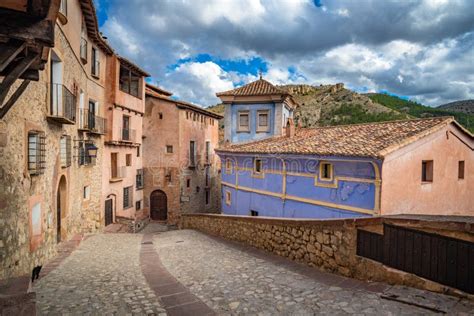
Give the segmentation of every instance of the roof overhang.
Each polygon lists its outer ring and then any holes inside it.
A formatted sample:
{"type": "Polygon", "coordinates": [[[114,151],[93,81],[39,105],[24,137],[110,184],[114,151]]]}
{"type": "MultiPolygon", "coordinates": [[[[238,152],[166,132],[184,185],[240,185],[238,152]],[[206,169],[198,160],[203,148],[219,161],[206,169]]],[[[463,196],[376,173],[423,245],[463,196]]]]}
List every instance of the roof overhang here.
{"type": "Polygon", "coordinates": [[[149,77],[150,75],[150,74],[140,68],[140,67],[133,63],[129,60],[121,56],[117,55],[117,57],[120,63],[130,69],[136,72],[145,77],[149,77]]]}

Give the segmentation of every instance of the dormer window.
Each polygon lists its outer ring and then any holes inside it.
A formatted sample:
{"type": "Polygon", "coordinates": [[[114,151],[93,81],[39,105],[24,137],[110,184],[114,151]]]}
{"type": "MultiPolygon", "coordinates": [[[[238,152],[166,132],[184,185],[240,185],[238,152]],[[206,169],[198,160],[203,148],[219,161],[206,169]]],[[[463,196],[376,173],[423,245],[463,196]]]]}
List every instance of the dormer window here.
{"type": "Polygon", "coordinates": [[[268,132],[269,128],[269,111],[257,111],[257,132],[268,132]]]}
{"type": "Polygon", "coordinates": [[[248,111],[240,111],[238,114],[238,131],[241,132],[249,132],[250,130],[250,115],[248,111]]]}

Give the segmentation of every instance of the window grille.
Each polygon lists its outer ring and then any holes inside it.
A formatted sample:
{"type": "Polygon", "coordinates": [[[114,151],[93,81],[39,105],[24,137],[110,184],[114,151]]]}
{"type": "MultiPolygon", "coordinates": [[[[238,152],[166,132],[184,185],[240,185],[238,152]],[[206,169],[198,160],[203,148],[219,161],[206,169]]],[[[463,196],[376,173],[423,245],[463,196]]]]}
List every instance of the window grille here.
{"type": "Polygon", "coordinates": [[[46,152],[45,147],[45,133],[33,131],[28,133],[28,170],[31,175],[38,175],[44,173],[45,165],[45,156],[46,152]]]}

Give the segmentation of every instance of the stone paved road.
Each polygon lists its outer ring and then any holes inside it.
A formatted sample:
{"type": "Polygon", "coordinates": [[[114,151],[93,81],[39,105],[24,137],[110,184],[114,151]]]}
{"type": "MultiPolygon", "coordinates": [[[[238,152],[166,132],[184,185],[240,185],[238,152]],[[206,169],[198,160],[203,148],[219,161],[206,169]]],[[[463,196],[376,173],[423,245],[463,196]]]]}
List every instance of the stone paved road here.
{"type": "Polygon", "coordinates": [[[433,312],[413,306],[383,299],[376,293],[359,289],[355,290],[328,285],[300,274],[286,267],[258,257],[195,231],[182,230],[169,232],[155,236],[154,244],[164,266],[191,291],[219,314],[226,315],[231,314],[272,315],[281,314],[285,315],[342,314],[407,315],[428,314],[433,312]]]}
{"type": "Polygon", "coordinates": [[[57,268],[36,283],[35,289],[37,296],[37,310],[40,315],[46,314],[51,315],[65,314],[80,315],[92,315],[161,314],[165,313],[154,293],[147,284],[142,274],[139,262],[139,257],[142,235],[124,234],[100,234],[91,236],[82,242],[78,248],[57,268]]]}

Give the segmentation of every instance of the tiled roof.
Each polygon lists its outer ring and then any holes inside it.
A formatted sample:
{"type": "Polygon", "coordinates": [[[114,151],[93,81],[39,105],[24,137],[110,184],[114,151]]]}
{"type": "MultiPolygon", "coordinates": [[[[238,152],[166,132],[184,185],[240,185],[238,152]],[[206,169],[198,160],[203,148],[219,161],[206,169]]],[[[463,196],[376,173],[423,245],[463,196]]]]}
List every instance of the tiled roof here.
{"type": "Polygon", "coordinates": [[[433,118],[393,121],[375,123],[359,124],[324,127],[301,129],[297,129],[293,137],[280,136],[248,143],[227,145],[216,150],[222,152],[266,154],[308,154],[322,156],[342,156],[382,158],[389,153],[439,129],[454,121],[452,117],[439,117],[433,118]]]}
{"type": "Polygon", "coordinates": [[[147,83],[146,86],[146,94],[153,95],[151,96],[158,95],[171,96],[172,94],[172,93],[157,86],[152,85],[147,83]]]}
{"type": "Polygon", "coordinates": [[[175,104],[176,107],[183,109],[188,109],[213,118],[217,119],[221,119],[224,118],[220,115],[213,112],[209,111],[202,107],[188,102],[173,99],[166,95],[162,94],[159,93],[155,91],[147,84],[145,90],[146,96],[150,96],[156,98],[170,102],[175,104]]]}
{"type": "Polygon", "coordinates": [[[117,55],[117,57],[121,63],[122,63],[126,66],[137,72],[141,75],[147,77],[148,77],[151,75],[149,74],[141,68],[135,64],[133,62],[122,56],[117,55]]]}
{"type": "Polygon", "coordinates": [[[263,79],[258,80],[250,83],[238,88],[232,90],[216,93],[216,96],[247,96],[268,95],[279,94],[284,95],[288,95],[288,93],[278,88],[269,82],[263,79]]]}

